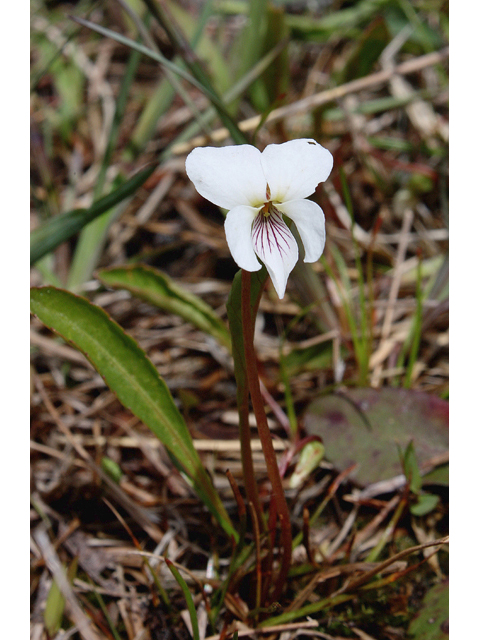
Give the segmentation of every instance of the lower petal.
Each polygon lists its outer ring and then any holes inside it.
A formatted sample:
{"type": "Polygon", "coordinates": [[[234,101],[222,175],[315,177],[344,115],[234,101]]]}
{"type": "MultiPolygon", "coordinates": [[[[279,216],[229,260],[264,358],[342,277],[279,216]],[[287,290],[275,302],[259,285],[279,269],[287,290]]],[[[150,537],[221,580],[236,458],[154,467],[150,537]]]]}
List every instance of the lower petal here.
{"type": "Polygon", "coordinates": [[[305,249],[304,262],[316,262],[322,254],[325,246],[326,233],[325,232],[325,217],[323,212],[319,205],[312,201],[308,200],[296,200],[276,205],[276,207],[284,213],[294,222],[296,226],[305,249]]]}
{"type": "Polygon", "coordinates": [[[252,241],[252,224],[258,213],[255,208],[244,205],[232,208],[227,214],[225,221],[225,230],[227,242],[231,253],[237,265],[241,268],[251,272],[260,270],[261,266],[256,257],[252,241]]]}
{"type": "Polygon", "coordinates": [[[298,247],[294,237],[285,223],[279,212],[272,209],[270,216],[265,216],[261,213],[255,218],[252,228],[252,238],[255,251],[259,258],[264,262],[278,295],[280,299],[284,297],[288,277],[298,259],[298,247]]]}

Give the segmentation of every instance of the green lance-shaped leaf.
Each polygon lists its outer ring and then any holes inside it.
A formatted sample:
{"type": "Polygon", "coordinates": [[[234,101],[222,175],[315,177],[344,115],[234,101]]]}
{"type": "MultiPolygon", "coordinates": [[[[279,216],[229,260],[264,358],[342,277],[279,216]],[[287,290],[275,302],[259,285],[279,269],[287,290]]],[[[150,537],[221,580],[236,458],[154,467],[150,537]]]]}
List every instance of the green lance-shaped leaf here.
{"type": "Polygon", "coordinates": [[[226,511],[200,460],[185,422],[177,408],[165,383],[152,363],[134,340],[100,308],[81,297],[53,287],[44,287],[31,289],[31,310],[44,324],[59,334],[67,341],[83,352],[124,406],[146,424],[167,448],[174,462],[185,474],[200,497],[227,533],[237,539],[238,535],[234,529],[226,511]]]}
{"type": "Polygon", "coordinates": [[[230,335],[226,326],[211,307],[200,298],[186,290],[171,280],[168,276],[157,269],[141,265],[104,269],[99,271],[95,274],[106,286],[118,289],[126,289],[136,296],[162,309],[181,317],[206,333],[210,334],[231,352],[231,345],[230,335]]]}

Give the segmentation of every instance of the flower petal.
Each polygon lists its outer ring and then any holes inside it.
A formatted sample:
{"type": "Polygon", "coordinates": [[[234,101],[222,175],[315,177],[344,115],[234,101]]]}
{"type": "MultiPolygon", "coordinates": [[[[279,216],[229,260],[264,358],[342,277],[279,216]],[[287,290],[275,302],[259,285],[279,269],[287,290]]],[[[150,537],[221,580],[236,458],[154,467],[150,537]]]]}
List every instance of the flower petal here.
{"type": "Polygon", "coordinates": [[[225,221],[225,230],[227,242],[232,256],[239,267],[248,271],[257,271],[261,269],[261,264],[259,263],[255,254],[252,239],[252,224],[257,214],[257,210],[251,207],[242,205],[231,209],[227,214],[225,221]]]}
{"type": "Polygon", "coordinates": [[[325,229],[325,217],[323,212],[319,205],[312,201],[308,200],[297,200],[276,205],[276,207],[290,218],[295,223],[305,249],[304,262],[315,262],[322,254],[324,249],[326,236],[325,229]]]}
{"type": "Polygon", "coordinates": [[[261,206],[266,201],[266,182],[260,160],[261,154],[258,149],[250,145],[218,147],[197,147],[188,156],[186,160],[186,171],[198,192],[205,198],[218,206],[229,210],[239,205],[261,206]]]}
{"type": "Polygon", "coordinates": [[[252,238],[255,251],[259,258],[264,262],[278,295],[281,300],[284,296],[288,277],[298,259],[298,247],[295,239],[283,219],[280,213],[272,208],[270,215],[266,217],[261,213],[255,218],[252,228],[252,238]]]}
{"type": "Polygon", "coordinates": [[[333,158],[330,152],[312,139],[296,139],[277,145],[268,145],[261,154],[261,162],[271,194],[271,199],[274,203],[283,202],[305,198],[312,194],[319,183],[327,180],[333,165],[333,158]]]}

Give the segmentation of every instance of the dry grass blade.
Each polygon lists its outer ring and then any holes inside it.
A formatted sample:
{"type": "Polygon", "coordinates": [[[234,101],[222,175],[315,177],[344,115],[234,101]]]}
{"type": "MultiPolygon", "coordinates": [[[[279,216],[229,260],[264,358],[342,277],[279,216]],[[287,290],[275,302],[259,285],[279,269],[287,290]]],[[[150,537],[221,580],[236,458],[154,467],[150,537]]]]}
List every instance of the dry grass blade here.
{"type": "MultiPolygon", "coordinates": [[[[308,620],[307,621],[295,623],[289,623],[281,625],[274,625],[257,629],[249,628],[237,628],[237,625],[227,631],[227,637],[231,635],[236,631],[238,633],[238,637],[253,637],[266,634],[277,634],[285,632],[307,629],[313,629],[319,626],[316,620],[308,620]]],[[[206,638],[206,640],[221,640],[222,636],[220,633],[206,638]]]]}
{"type": "Polygon", "coordinates": [[[396,495],[389,500],[385,506],[365,528],[355,535],[352,551],[352,556],[355,557],[355,553],[362,545],[365,542],[369,539],[382,523],[391,511],[397,507],[401,499],[399,495],[396,495]]]}
{"type": "Polygon", "coordinates": [[[425,549],[433,547],[440,547],[449,543],[449,535],[441,539],[414,546],[397,553],[386,560],[378,564],[375,568],[365,572],[362,576],[351,581],[347,581],[334,595],[335,596],[348,592],[354,591],[368,582],[372,578],[383,571],[394,563],[412,554],[425,549]]]}

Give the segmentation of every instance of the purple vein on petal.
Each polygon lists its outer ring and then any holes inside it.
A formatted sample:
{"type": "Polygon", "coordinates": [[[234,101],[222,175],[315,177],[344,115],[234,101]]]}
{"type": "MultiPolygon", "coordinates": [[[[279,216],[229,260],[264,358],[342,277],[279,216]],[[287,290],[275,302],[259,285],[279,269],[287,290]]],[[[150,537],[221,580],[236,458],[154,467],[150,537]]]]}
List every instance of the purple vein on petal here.
{"type": "Polygon", "coordinates": [[[269,206],[269,215],[265,215],[262,209],[256,217],[253,223],[252,232],[252,238],[257,254],[261,257],[267,252],[272,253],[276,247],[280,256],[283,257],[287,255],[290,248],[290,243],[293,238],[289,230],[278,211],[273,206],[269,206]]]}

